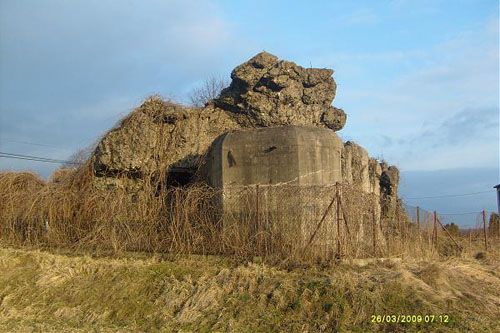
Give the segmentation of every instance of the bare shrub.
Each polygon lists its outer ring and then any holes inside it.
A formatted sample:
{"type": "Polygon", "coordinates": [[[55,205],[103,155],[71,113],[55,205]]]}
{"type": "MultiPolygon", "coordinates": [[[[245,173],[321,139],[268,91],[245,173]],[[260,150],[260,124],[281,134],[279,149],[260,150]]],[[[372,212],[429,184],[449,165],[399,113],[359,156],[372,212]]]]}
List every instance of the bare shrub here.
{"type": "Polygon", "coordinates": [[[71,155],[67,162],[63,164],[63,169],[66,169],[75,168],[80,165],[84,164],[91,156],[97,145],[97,142],[93,142],[93,143],[86,147],[82,149],[80,149],[71,155]]]}
{"type": "Polygon", "coordinates": [[[212,76],[203,81],[200,87],[193,89],[189,95],[190,105],[197,107],[202,107],[211,100],[217,98],[225,87],[229,86],[229,81],[221,77],[212,76]]]}

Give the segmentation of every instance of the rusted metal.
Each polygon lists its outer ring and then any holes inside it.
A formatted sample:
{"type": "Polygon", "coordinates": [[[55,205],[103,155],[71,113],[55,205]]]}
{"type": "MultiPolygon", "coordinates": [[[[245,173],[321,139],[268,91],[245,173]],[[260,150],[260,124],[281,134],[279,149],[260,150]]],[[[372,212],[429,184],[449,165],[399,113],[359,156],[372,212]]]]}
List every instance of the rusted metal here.
{"type": "Polygon", "coordinates": [[[486,214],[484,210],[482,212],[483,222],[484,240],[485,247],[485,251],[488,251],[487,231],[486,228],[486,214]]]}
{"type": "Polygon", "coordinates": [[[256,188],[256,215],[257,235],[257,243],[258,251],[261,252],[262,245],[261,242],[261,235],[262,229],[261,231],[260,211],[260,201],[259,199],[260,195],[259,190],[259,186],[257,183],[256,188]]]}
{"type": "Polygon", "coordinates": [[[340,258],[341,256],[341,249],[340,230],[340,218],[341,220],[340,211],[341,206],[340,201],[340,192],[339,183],[336,183],[336,191],[337,209],[337,213],[336,211],[337,217],[337,258],[340,258]]]}
{"type": "Polygon", "coordinates": [[[433,233],[434,245],[437,250],[438,248],[438,243],[437,226],[437,214],[435,210],[434,212],[434,222],[433,233]]]}
{"type": "Polygon", "coordinates": [[[420,208],[419,206],[415,207],[417,208],[416,214],[417,220],[417,229],[420,233],[420,208]]]}
{"type": "Polygon", "coordinates": [[[442,228],[447,234],[450,238],[455,244],[459,249],[460,250],[462,250],[462,248],[455,240],[449,232],[443,225],[440,221],[438,217],[437,219],[438,224],[439,223],[442,228]]]}
{"type": "Polygon", "coordinates": [[[373,208],[372,211],[372,218],[373,236],[373,254],[375,258],[376,256],[376,244],[377,240],[376,235],[376,223],[375,208],[373,208]]]}
{"type": "Polygon", "coordinates": [[[331,208],[335,202],[337,197],[336,194],[332,199],[329,205],[326,210],[321,219],[317,225],[315,230],[311,236],[305,248],[309,247],[312,243],[317,233],[327,216],[331,208]]]}

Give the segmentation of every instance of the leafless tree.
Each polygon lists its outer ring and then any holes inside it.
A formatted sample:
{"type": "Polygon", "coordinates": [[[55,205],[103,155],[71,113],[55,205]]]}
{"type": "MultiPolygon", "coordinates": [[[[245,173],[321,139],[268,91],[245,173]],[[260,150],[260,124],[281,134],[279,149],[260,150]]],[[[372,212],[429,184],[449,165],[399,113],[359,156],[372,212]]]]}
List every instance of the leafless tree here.
{"type": "Polygon", "coordinates": [[[91,156],[97,145],[97,141],[85,148],[81,149],[80,149],[71,155],[67,162],[63,164],[62,168],[68,168],[68,169],[77,167],[82,164],[86,162],[87,159],[91,156]]]}
{"type": "Polygon", "coordinates": [[[218,97],[223,89],[229,85],[228,80],[221,77],[211,76],[205,80],[200,87],[193,89],[189,95],[190,102],[191,106],[202,107],[209,101],[218,97]]]}

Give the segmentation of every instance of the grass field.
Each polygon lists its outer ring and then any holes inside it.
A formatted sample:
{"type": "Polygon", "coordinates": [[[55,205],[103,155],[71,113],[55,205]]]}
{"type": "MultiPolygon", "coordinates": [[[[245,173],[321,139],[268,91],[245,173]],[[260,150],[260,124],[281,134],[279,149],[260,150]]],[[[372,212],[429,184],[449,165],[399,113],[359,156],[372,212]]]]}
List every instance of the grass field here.
{"type": "Polygon", "coordinates": [[[48,251],[0,247],[0,331],[11,332],[224,332],[373,332],[377,331],[442,332],[491,332],[500,330],[500,261],[489,254],[481,260],[471,258],[455,258],[439,261],[409,261],[370,264],[363,267],[345,264],[334,267],[294,267],[282,268],[251,262],[234,261],[226,258],[211,256],[186,256],[174,258],[165,256],[127,253],[119,256],[91,256],[87,254],[52,250],[48,251]],[[372,315],[402,315],[423,315],[422,323],[372,323],[372,315]],[[425,315],[435,316],[433,323],[424,323],[425,315]]]}

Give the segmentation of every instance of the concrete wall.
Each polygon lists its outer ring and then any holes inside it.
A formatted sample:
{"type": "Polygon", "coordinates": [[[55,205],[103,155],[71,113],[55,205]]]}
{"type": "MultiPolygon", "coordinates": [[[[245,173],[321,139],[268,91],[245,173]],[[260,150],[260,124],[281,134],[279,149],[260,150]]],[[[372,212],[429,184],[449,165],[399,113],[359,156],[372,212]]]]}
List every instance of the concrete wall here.
{"type": "MultiPolygon", "coordinates": [[[[388,222],[381,222],[394,217],[397,191],[398,175],[397,168],[387,165],[369,157],[368,152],[360,146],[352,142],[343,143],[333,131],[315,127],[293,126],[284,126],[247,130],[235,130],[222,135],[214,141],[205,160],[204,174],[210,185],[221,190],[220,206],[224,213],[234,213],[233,223],[246,219],[251,224],[258,220],[278,218],[286,223],[299,225],[303,241],[309,238],[335,194],[334,185],[338,182],[346,184],[347,193],[342,193],[343,205],[349,205],[349,223],[357,230],[356,239],[361,243],[365,241],[364,229],[372,231],[371,215],[374,217],[380,246],[385,246],[381,232],[388,222]],[[366,220],[366,214],[370,216],[369,225],[365,226],[366,220]]],[[[336,234],[335,226],[336,222],[335,216],[337,207],[334,205],[319,234],[316,245],[335,244],[336,234]]]]}
{"type": "Polygon", "coordinates": [[[227,133],[217,138],[212,146],[208,155],[208,180],[211,185],[217,188],[224,189],[235,186],[288,184],[289,185],[331,185],[341,181],[341,153],[343,144],[339,137],[331,130],[312,127],[292,126],[283,126],[243,131],[235,131],[227,133]]]}
{"type": "MultiPolygon", "coordinates": [[[[214,187],[222,190],[219,200],[221,208],[225,214],[224,224],[241,223],[259,224],[260,231],[278,228],[300,242],[306,243],[310,237],[335,193],[334,184],[342,181],[341,164],[342,140],[331,130],[313,127],[293,126],[284,126],[232,132],[226,133],[215,140],[206,159],[207,165],[206,174],[208,182],[214,187]]],[[[331,246],[336,236],[333,222],[335,206],[318,234],[314,246],[331,246]]]]}

